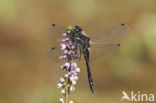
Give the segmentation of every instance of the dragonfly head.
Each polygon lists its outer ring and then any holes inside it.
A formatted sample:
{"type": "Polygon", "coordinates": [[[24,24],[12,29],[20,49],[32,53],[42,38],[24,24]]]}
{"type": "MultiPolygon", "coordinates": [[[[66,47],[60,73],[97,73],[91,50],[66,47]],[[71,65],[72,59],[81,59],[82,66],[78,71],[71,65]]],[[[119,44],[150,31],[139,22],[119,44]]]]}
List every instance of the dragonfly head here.
{"type": "Polygon", "coordinates": [[[71,30],[75,33],[80,32],[82,32],[82,29],[78,26],[74,26],[75,27],[71,30]]]}

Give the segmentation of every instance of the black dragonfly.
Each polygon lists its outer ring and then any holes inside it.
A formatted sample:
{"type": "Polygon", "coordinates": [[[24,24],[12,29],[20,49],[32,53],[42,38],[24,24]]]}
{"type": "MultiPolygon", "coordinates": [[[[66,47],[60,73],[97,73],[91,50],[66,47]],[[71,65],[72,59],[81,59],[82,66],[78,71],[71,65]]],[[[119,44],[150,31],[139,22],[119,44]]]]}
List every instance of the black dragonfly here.
{"type": "MultiPolygon", "coordinates": [[[[90,61],[96,60],[98,58],[108,53],[110,53],[119,49],[120,48],[120,44],[116,43],[129,31],[129,26],[126,24],[120,24],[106,31],[100,32],[102,33],[95,34],[90,37],[89,38],[85,32],[84,32],[80,26],[75,26],[73,27],[71,32],[78,45],[79,51],[80,49],[80,54],[82,53],[86,62],[86,64],[88,75],[88,79],[90,88],[93,94],[94,92],[94,88],[93,81],[90,69],[90,61]]],[[[68,31],[67,30],[67,29],[62,27],[55,24],[53,24],[48,27],[48,32],[52,39],[55,39],[58,44],[60,44],[61,43],[62,35],[60,35],[68,31]]],[[[56,46],[55,44],[55,46],[51,48],[48,52],[48,55],[55,59],[59,59],[59,55],[60,57],[63,53],[64,52],[60,50],[60,46],[56,46]]]]}

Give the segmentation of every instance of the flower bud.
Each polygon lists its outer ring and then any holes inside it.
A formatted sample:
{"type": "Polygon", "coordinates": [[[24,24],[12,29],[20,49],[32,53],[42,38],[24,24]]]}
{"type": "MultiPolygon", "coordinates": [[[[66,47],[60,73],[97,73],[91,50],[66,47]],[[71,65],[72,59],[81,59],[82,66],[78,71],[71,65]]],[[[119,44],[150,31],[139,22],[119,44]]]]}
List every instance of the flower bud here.
{"type": "Polygon", "coordinates": [[[76,67],[78,68],[75,68],[75,70],[78,74],[80,72],[80,68],[76,67]]]}
{"type": "Polygon", "coordinates": [[[71,66],[76,67],[77,67],[78,64],[75,62],[71,64],[71,66]]]}
{"type": "Polygon", "coordinates": [[[67,36],[67,34],[65,33],[62,34],[63,36],[67,36]]]}
{"type": "Polygon", "coordinates": [[[61,94],[65,94],[65,90],[61,90],[61,94]]]}
{"type": "Polygon", "coordinates": [[[59,99],[61,103],[65,102],[64,101],[62,97],[59,98],[61,99],[59,99]]]}
{"type": "Polygon", "coordinates": [[[62,83],[66,81],[65,80],[64,78],[60,78],[60,82],[62,83]]]}
{"type": "Polygon", "coordinates": [[[75,103],[73,101],[69,101],[69,103],[75,103]]]}
{"type": "Polygon", "coordinates": [[[73,79],[72,84],[75,85],[76,83],[75,79],[74,81],[73,79]]]}
{"type": "Polygon", "coordinates": [[[66,42],[70,40],[69,38],[66,38],[61,40],[62,42],[66,42]]]}
{"type": "Polygon", "coordinates": [[[70,91],[74,91],[75,89],[72,85],[70,88],[70,91]]]}
{"type": "Polygon", "coordinates": [[[57,88],[61,88],[62,87],[62,83],[58,83],[57,86],[57,88]]]}
{"type": "Polygon", "coordinates": [[[68,50],[64,50],[64,54],[67,54],[68,52],[68,50]]]}
{"type": "Polygon", "coordinates": [[[66,62],[62,67],[61,65],[61,69],[67,69],[67,71],[70,67],[70,62],[66,62]]]}
{"type": "Polygon", "coordinates": [[[60,59],[67,59],[68,56],[65,54],[62,56],[60,56],[60,59]]]}
{"type": "Polygon", "coordinates": [[[65,45],[67,44],[60,44],[61,46],[61,50],[65,50],[67,46],[65,45]]]}
{"type": "Polygon", "coordinates": [[[67,78],[68,78],[68,74],[63,75],[67,78]]]}

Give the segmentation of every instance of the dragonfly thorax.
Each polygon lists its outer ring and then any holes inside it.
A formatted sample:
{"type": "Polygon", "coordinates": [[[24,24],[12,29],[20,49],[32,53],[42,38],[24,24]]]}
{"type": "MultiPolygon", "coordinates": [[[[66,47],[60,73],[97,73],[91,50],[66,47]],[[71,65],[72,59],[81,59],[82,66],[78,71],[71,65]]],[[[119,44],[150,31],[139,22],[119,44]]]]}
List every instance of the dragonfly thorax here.
{"type": "Polygon", "coordinates": [[[90,38],[84,34],[82,33],[84,33],[82,29],[80,29],[82,28],[78,26],[74,26],[74,27],[71,31],[70,37],[74,43],[75,41],[77,45],[78,44],[79,47],[83,49],[85,49],[86,47],[86,49],[90,47],[90,41],[89,43],[90,39],[90,38]]]}
{"type": "Polygon", "coordinates": [[[89,48],[90,46],[90,38],[85,35],[81,33],[77,35],[77,40],[78,44],[82,46],[82,48],[89,48]]]}

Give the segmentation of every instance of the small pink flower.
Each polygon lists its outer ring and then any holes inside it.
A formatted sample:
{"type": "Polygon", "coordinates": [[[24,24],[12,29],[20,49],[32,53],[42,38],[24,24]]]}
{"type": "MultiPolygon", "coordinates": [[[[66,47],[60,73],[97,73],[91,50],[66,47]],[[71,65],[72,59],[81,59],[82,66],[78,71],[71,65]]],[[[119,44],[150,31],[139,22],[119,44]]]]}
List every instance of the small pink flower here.
{"type": "Polygon", "coordinates": [[[70,74],[72,78],[75,74],[76,75],[78,74],[73,70],[72,70],[69,72],[69,76],[70,74]]]}
{"type": "Polygon", "coordinates": [[[73,101],[69,101],[69,103],[75,103],[73,101]]]}
{"type": "Polygon", "coordinates": [[[70,66],[70,62],[66,62],[62,67],[61,65],[61,69],[64,69],[69,70],[70,66]]]}
{"type": "Polygon", "coordinates": [[[68,78],[70,76],[67,74],[65,74],[64,77],[68,78]]]}
{"type": "Polygon", "coordinates": [[[60,41],[64,42],[67,40],[63,39],[60,41]]]}
{"type": "Polygon", "coordinates": [[[75,62],[70,65],[73,67],[77,67],[79,65],[75,62]]]}
{"type": "Polygon", "coordinates": [[[74,51],[70,50],[72,51],[69,51],[69,54],[72,55],[74,54],[74,51]]]}
{"type": "Polygon", "coordinates": [[[75,70],[78,74],[80,72],[80,68],[76,67],[75,70]]]}
{"type": "Polygon", "coordinates": [[[65,54],[66,55],[60,56],[60,59],[67,59],[68,56],[65,54]]]}
{"type": "Polygon", "coordinates": [[[62,83],[58,83],[57,86],[57,88],[61,88],[62,87],[62,83]]]}
{"type": "Polygon", "coordinates": [[[79,58],[78,54],[75,54],[74,56],[77,60],[79,58]]]}
{"type": "Polygon", "coordinates": [[[67,54],[68,52],[68,50],[64,50],[64,54],[67,54]]]}
{"type": "Polygon", "coordinates": [[[74,49],[75,49],[75,45],[72,45],[71,48],[74,49]]]}
{"type": "Polygon", "coordinates": [[[65,42],[66,42],[70,40],[69,38],[65,38],[67,39],[63,39],[60,41],[65,42]]]}
{"type": "Polygon", "coordinates": [[[67,71],[68,70],[70,66],[70,62],[66,62],[65,65],[67,67],[67,71]]]}
{"type": "Polygon", "coordinates": [[[60,44],[61,46],[61,50],[65,50],[67,46],[65,45],[67,44],[60,44]]]}
{"type": "Polygon", "coordinates": [[[60,82],[62,83],[66,81],[65,80],[62,76],[62,78],[60,78],[60,82]]]}
{"type": "Polygon", "coordinates": [[[65,94],[65,90],[61,90],[61,94],[65,94]]]}
{"type": "Polygon", "coordinates": [[[76,83],[75,79],[74,81],[73,79],[72,84],[75,85],[76,83]]]}
{"type": "Polygon", "coordinates": [[[75,80],[78,80],[78,76],[75,76],[75,80]]]}
{"type": "Polygon", "coordinates": [[[71,81],[75,81],[79,79],[77,78],[79,77],[72,75],[70,78],[71,81]]]}
{"type": "Polygon", "coordinates": [[[68,44],[67,43],[66,48],[70,49],[72,47],[68,44]]]}
{"type": "Polygon", "coordinates": [[[74,91],[75,89],[72,85],[70,88],[70,91],[74,91]]]}
{"type": "Polygon", "coordinates": [[[62,97],[58,100],[60,100],[60,103],[64,103],[64,101],[62,97]]]}
{"type": "Polygon", "coordinates": [[[65,33],[62,34],[63,36],[67,36],[67,34],[65,33]]]}
{"type": "Polygon", "coordinates": [[[74,76],[74,80],[78,80],[78,76],[74,76]]]}
{"type": "Polygon", "coordinates": [[[71,42],[70,41],[69,46],[72,46],[74,44],[71,42]]]}

